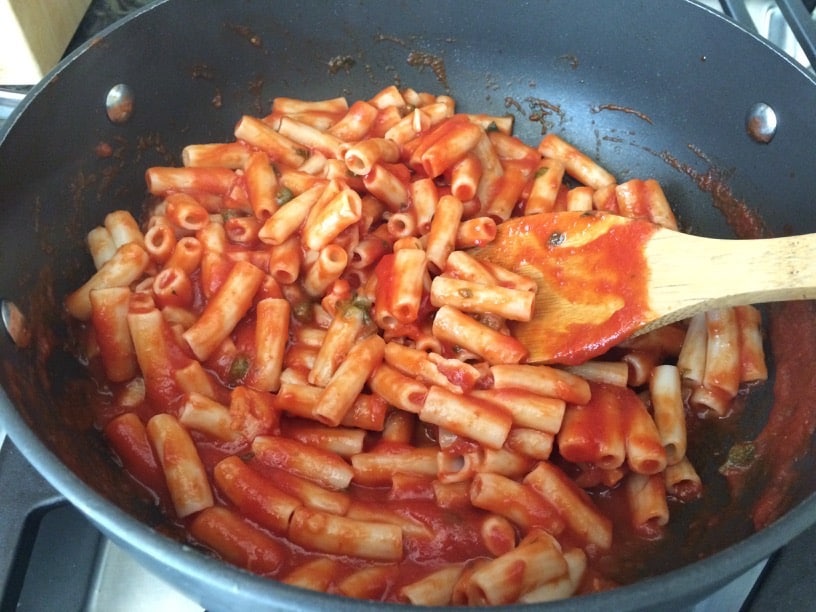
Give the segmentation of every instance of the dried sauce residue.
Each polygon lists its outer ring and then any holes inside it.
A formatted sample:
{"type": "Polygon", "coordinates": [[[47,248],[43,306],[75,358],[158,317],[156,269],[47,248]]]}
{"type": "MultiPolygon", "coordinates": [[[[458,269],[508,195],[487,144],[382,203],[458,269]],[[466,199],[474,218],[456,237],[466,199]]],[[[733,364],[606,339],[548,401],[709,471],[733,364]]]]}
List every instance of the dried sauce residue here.
{"type": "Polygon", "coordinates": [[[448,89],[446,70],[444,60],[440,57],[429,53],[416,51],[415,50],[410,52],[407,59],[407,63],[414,67],[429,67],[434,73],[439,83],[448,89]]]}
{"type": "Polygon", "coordinates": [[[356,65],[356,61],[351,55],[339,55],[330,59],[328,63],[330,75],[334,75],[342,71],[349,73],[351,69],[356,65]]]}
{"type": "MultiPolygon", "coordinates": [[[[731,229],[738,238],[763,238],[771,235],[763,219],[743,201],[734,195],[725,181],[726,177],[725,172],[713,166],[709,166],[707,172],[701,173],[690,166],[682,163],[667,152],[663,152],[659,155],[667,164],[690,177],[697,185],[700,190],[711,195],[715,208],[720,211],[731,229]]],[[[702,153],[690,146],[701,159],[706,159],[702,153]]]]}
{"type": "Polygon", "coordinates": [[[654,124],[649,116],[641,112],[631,108],[615,104],[603,104],[591,107],[591,112],[598,113],[606,110],[611,111],[621,112],[633,115],[642,120],[650,124],[654,124]]]}
{"type": "MultiPolygon", "coordinates": [[[[405,61],[410,66],[422,69],[427,67],[432,70],[438,82],[443,86],[446,91],[450,91],[450,87],[448,83],[446,68],[444,60],[441,56],[427,52],[418,50],[400,38],[390,35],[379,33],[374,38],[375,42],[391,42],[410,51],[405,61]]],[[[453,39],[447,39],[446,42],[453,42],[453,39]]]]}
{"type": "Polygon", "coordinates": [[[251,44],[256,47],[261,48],[263,47],[263,43],[262,38],[247,26],[232,24],[228,24],[227,28],[245,39],[251,44]]]}

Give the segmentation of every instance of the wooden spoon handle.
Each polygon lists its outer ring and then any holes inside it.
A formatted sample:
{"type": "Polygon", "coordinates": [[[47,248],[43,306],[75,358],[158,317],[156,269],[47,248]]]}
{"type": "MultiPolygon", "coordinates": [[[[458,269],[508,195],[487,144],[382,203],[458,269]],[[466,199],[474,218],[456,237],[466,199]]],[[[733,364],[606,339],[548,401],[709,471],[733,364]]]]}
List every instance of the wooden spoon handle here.
{"type": "MultiPolygon", "coordinates": [[[[649,285],[650,306],[657,316],[669,315],[672,320],[678,320],[715,307],[816,298],[816,234],[760,240],[728,240],[705,238],[661,229],[654,234],[645,246],[644,252],[650,269],[649,285]]],[[[659,324],[670,322],[664,319],[659,324]]]]}

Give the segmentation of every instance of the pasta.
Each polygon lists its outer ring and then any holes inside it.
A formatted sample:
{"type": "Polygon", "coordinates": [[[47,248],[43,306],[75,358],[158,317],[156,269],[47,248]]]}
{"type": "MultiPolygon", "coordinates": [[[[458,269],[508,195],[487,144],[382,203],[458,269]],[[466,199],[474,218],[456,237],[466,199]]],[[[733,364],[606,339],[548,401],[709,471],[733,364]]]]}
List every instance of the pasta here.
{"type": "Polygon", "coordinates": [[[479,259],[468,249],[494,240],[497,223],[519,214],[604,210],[678,228],[670,204],[656,180],[634,178],[621,183],[603,166],[553,132],[532,147],[512,135],[513,117],[458,112],[452,97],[390,86],[366,100],[275,98],[267,117],[238,117],[233,142],[189,144],[181,153],[182,167],[148,167],[145,186],[155,201],[143,225],[125,210],[114,211],[86,235],[95,272],[64,300],[66,311],[76,322],[81,349],[98,381],[99,426],[126,471],[152,492],[169,519],[186,529],[191,541],[229,562],[291,585],[352,597],[428,605],[541,603],[616,585],[605,573],[633,545],[619,540],[665,538],[674,507],[704,497],[706,484],[692,463],[690,419],[727,418],[737,395],[767,378],[760,313],[754,308],[720,309],[622,343],[598,360],[567,366],[527,363],[528,350],[513,333],[515,323],[535,317],[536,279],[479,259]]]}

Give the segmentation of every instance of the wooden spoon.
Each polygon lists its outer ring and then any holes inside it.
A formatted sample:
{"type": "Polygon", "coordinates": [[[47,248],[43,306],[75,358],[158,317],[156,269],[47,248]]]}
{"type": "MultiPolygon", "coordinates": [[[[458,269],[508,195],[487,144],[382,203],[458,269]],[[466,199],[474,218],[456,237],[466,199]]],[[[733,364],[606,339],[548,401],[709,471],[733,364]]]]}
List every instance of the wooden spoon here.
{"type": "Polygon", "coordinates": [[[659,227],[646,220],[635,220],[608,213],[560,212],[513,218],[499,225],[495,241],[472,251],[473,256],[508,268],[535,279],[538,287],[532,321],[516,323],[512,333],[529,349],[529,363],[581,363],[629,337],[716,307],[816,298],[816,234],[772,239],[728,240],[699,237],[659,227]]]}

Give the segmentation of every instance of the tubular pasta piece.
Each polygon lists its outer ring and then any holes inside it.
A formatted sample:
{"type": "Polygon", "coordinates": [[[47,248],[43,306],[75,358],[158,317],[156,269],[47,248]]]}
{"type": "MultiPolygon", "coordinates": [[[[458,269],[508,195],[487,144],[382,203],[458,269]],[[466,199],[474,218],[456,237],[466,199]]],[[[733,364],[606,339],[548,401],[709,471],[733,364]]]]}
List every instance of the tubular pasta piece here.
{"type": "Polygon", "coordinates": [[[667,467],[664,473],[665,484],[667,493],[684,502],[690,502],[699,499],[702,495],[703,487],[702,482],[700,477],[687,457],[683,457],[680,461],[667,467]]]}
{"type": "Polygon", "coordinates": [[[518,321],[528,321],[532,318],[535,294],[528,291],[495,286],[489,286],[465,280],[461,280],[441,275],[435,277],[431,284],[430,296],[431,304],[438,307],[448,305],[464,312],[482,314],[493,314],[502,318],[518,321]]]}
{"type": "Polygon", "coordinates": [[[276,198],[278,183],[274,169],[270,163],[267,154],[259,151],[251,154],[244,168],[244,177],[246,182],[247,194],[254,214],[257,219],[264,221],[274,214],[278,208],[276,198]]]}
{"type": "Polygon", "coordinates": [[[544,584],[518,598],[520,603],[540,603],[564,599],[573,596],[580,585],[587,566],[587,554],[579,548],[572,548],[564,552],[564,558],[568,567],[567,575],[544,584]]]}
{"type": "Polygon", "coordinates": [[[239,169],[244,167],[251,154],[250,148],[239,142],[223,143],[193,144],[185,146],[182,150],[182,161],[184,166],[191,167],[222,167],[232,169],[239,169]]]}
{"type": "Polygon", "coordinates": [[[347,357],[334,373],[321,394],[315,413],[319,420],[327,425],[334,426],[338,425],[350,409],[368,379],[382,361],[385,343],[380,335],[371,335],[354,345],[349,351],[347,357]]]}
{"type": "Polygon", "coordinates": [[[243,440],[243,436],[231,427],[232,417],[228,407],[206,396],[196,392],[188,393],[186,400],[181,406],[178,419],[181,424],[188,429],[197,430],[224,442],[235,442],[243,440]]]}
{"type": "Polygon", "coordinates": [[[258,302],[256,306],[255,341],[255,356],[251,364],[247,377],[247,384],[260,391],[275,391],[279,388],[288,336],[290,312],[290,304],[283,298],[267,298],[258,302]]]}
{"type": "Polygon", "coordinates": [[[469,153],[450,168],[450,174],[451,194],[463,202],[471,200],[476,197],[479,183],[482,173],[481,164],[478,158],[473,153],[469,153]]]}
{"type": "Polygon", "coordinates": [[[516,364],[526,358],[528,351],[518,340],[511,336],[503,334],[477,321],[454,307],[444,304],[437,312],[432,325],[433,335],[440,340],[465,349],[479,355],[491,364],[516,364]]]}
{"type": "Polygon", "coordinates": [[[676,464],[685,457],[687,445],[687,435],[680,372],[676,366],[665,364],[653,369],[649,384],[649,390],[654,418],[661,440],[666,452],[667,462],[669,466],[676,464]]]}
{"type": "Polygon", "coordinates": [[[310,446],[299,441],[278,436],[257,436],[252,443],[252,450],[259,461],[268,466],[290,471],[296,475],[310,480],[322,487],[334,490],[343,490],[348,486],[353,476],[353,468],[341,457],[334,453],[310,446]]]}
{"type": "Polygon", "coordinates": [[[383,398],[387,403],[407,412],[419,414],[428,392],[428,387],[419,381],[400,372],[386,363],[381,363],[373,373],[368,382],[372,392],[383,398]]]}
{"type": "Polygon", "coordinates": [[[418,156],[422,166],[428,176],[433,178],[439,176],[446,170],[465,157],[477,144],[484,132],[481,127],[468,121],[453,120],[443,124],[440,132],[430,145],[418,156]]]}
{"type": "Polygon", "coordinates": [[[381,161],[393,164],[399,160],[400,150],[396,142],[383,138],[369,138],[356,143],[345,151],[343,158],[349,171],[359,175],[367,175],[372,169],[374,165],[381,161]]]}
{"type": "Polygon", "coordinates": [[[170,258],[177,244],[177,240],[173,229],[168,223],[161,223],[153,226],[145,233],[144,248],[156,263],[163,264],[170,258]]]}
{"type": "Polygon", "coordinates": [[[221,506],[214,506],[199,513],[192,521],[189,528],[194,538],[211,548],[227,561],[261,575],[273,576],[282,565],[286,555],[286,548],[263,532],[247,523],[237,514],[221,506]]]}
{"type": "Polygon", "coordinates": [[[213,472],[214,482],[220,491],[247,516],[252,518],[260,525],[282,535],[287,532],[290,519],[295,509],[303,504],[299,500],[276,487],[270,479],[265,478],[236,456],[229,456],[215,465],[213,472]]]}
{"type": "Polygon", "coordinates": [[[558,450],[564,458],[573,463],[592,463],[604,469],[612,469],[620,467],[626,458],[626,449],[625,426],[621,404],[622,400],[617,391],[617,387],[598,385],[593,385],[591,400],[584,405],[568,405],[564,416],[563,425],[557,435],[558,450]]]}
{"type": "Polygon", "coordinates": [[[145,178],[148,192],[153,195],[164,195],[171,191],[192,192],[200,192],[221,195],[228,193],[236,179],[236,174],[229,168],[209,168],[187,167],[183,168],[161,167],[151,167],[146,170],[145,178]]]}
{"type": "Polygon", "coordinates": [[[306,507],[299,507],[293,514],[289,529],[289,539],[295,543],[308,549],[330,554],[346,555],[380,561],[400,561],[403,556],[403,540],[402,529],[396,525],[355,520],[310,509],[306,507]]]}
{"type": "Polygon", "coordinates": [[[90,253],[94,262],[94,267],[98,270],[108,260],[113,256],[117,248],[109,231],[103,226],[98,226],[87,232],[86,241],[90,253]]]}
{"type": "Polygon", "coordinates": [[[501,449],[512,425],[512,417],[502,409],[492,404],[474,398],[453,393],[437,386],[431,386],[420,411],[419,416],[422,421],[434,424],[476,441],[489,448],[501,449]]]}
{"type": "Polygon", "coordinates": [[[231,419],[231,428],[242,433],[247,440],[253,440],[257,435],[268,434],[274,435],[279,432],[279,414],[275,405],[273,396],[265,392],[257,391],[246,386],[240,385],[233,389],[230,396],[229,407],[231,419]]]}
{"type": "Polygon", "coordinates": [[[519,364],[507,364],[492,365],[490,371],[492,375],[494,387],[498,389],[509,388],[524,389],[542,395],[561,399],[567,402],[581,405],[589,402],[592,395],[589,383],[581,377],[551,366],[519,364]]]}
{"type": "Polygon", "coordinates": [[[394,564],[372,566],[357,570],[352,573],[339,582],[337,588],[340,593],[348,597],[370,600],[379,600],[385,595],[388,589],[398,576],[398,567],[394,564]]]}
{"type": "Polygon", "coordinates": [[[580,489],[557,467],[547,462],[541,462],[524,478],[523,483],[529,485],[557,508],[570,531],[577,535],[584,541],[606,550],[612,546],[612,525],[610,520],[598,511],[587,495],[580,489]]]}
{"type": "Polygon", "coordinates": [[[439,270],[443,270],[449,255],[455,248],[457,229],[462,217],[463,205],[461,201],[452,196],[444,195],[438,201],[428,235],[426,249],[428,261],[439,270]]]}
{"type": "Polygon", "coordinates": [[[202,257],[203,247],[200,241],[194,237],[182,237],[175,245],[171,253],[169,258],[165,263],[165,267],[176,268],[183,270],[187,275],[191,274],[199,265],[202,257]]]}
{"type": "Polygon", "coordinates": [[[401,323],[410,323],[416,321],[419,315],[420,303],[423,296],[423,289],[427,266],[426,253],[419,249],[401,249],[394,254],[393,285],[390,294],[391,298],[389,308],[392,315],[401,323]]]}
{"type": "Polygon", "coordinates": [[[480,527],[480,536],[484,545],[491,554],[497,557],[510,551],[516,546],[516,528],[510,521],[503,516],[496,514],[490,514],[482,520],[480,527]]]}
{"type": "Polygon", "coordinates": [[[308,112],[318,112],[334,114],[343,114],[348,111],[349,107],[348,103],[345,97],[337,97],[321,100],[305,100],[280,96],[273,99],[272,110],[273,113],[284,114],[292,114],[308,112]]]}
{"type": "Polygon", "coordinates": [[[342,157],[341,150],[342,141],[333,135],[319,130],[309,125],[297,121],[289,117],[281,117],[276,126],[279,134],[298,144],[311,150],[316,150],[330,158],[338,159],[342,157]]]}
{"type": "Polygon", "coordinates": [[[362,211],[362,203],[359,195],[351,189],[342,189],[337,195],[324,205],[313,207],[306,220],[302,232],[302,242],[308,249],[319,250],[333,240],[346,228],[360,220],[362,211]]]}
{"type": "Polygon", "coordinates": [[[464,567],[460,564],[454,564],[434,571],[418,580],[400,588],[400,596],[414,605],[433,606],[444,606],[450,604],[455,584],[461,575],[464,567]]]}
{"type": "Polygon", "coordinates": [[[702,384],[705,369],[706,357],[707,334],[705,313],[699,313],[690,319],[681,350],[678,357],[677,364],[683,379],[695,384],[702,384]]]}
{"type": "Polygon", "coordinates": [[[531,428],[512,427],[504,446],[516,452],[536,460],[545,460],[549,459],[553,448],[555,435],[531,428]]]}
{"type": "Polygon", "coordinates": [[[611,174],[582,152],[553,133],[547,133],[539,144],[538,149],[542,156],[559,160],[564,164],[566,172],[571,176],[585,185],[598,189],[616,182],[611,174]]]}
{"type": "Polygon", "coordinates": [[[328,133],[333,135],[346,142],[358,141],[364,138],[366,134],[372,127],[377,117],[378,111],[376,107],[366,101],[358,100],[351,105],[345,115],[341,118],[332,126],[328,129],[328,133]]]}
{"type": "Polygon", "coordinates": [[[326,592],[339,575],[340,563],[335,559],[327,557],[320,557],[306,562],[296,567],[280,580],[283,583],[302,588],[322,592],[326,592]]]}
{"type": "Polygon", "coordinates": [[[359,308],[353,305],[349,305],[337,310],[322,340],[313,366],[308,376],[309,383],[323,388],[328,384],[338,367],[346,357],[363,329],[365,321],[365,313],[359,308]]]}
{"type": "Polygon", "coordinates": [[[481,166],[482,172],[477,191],[477,198],[486,214],[493,216],[502,221],[507,219],[512,212],[501,205],[494,207],[493,202],[499,188],[500,180],[504,173],[504,169],[500,160],[494,149],[492,143],[485,132],[480,138],[472,151],[479,161],[481,166]]]}
{"type": "Polygon", "coordinates": [[[270,475],[276,485],[282,490],[297,498],[306,506],[312,509],[338,515],[344,515],[350,506],[351,500],[347,492],[327,489],[311,481],[284,470],[276,469],[270,475]]]}
{"type": "Polygon", "coordinates": [[[303,279],[304,288],[309,295],[316,297],[322,296],[326,291],[344,272],[348,263],[348,254],[343,248],[336,244],[330,244],[320,249],[316,259],[308,269],[303,279]]]}
{"type": "Polygon", "coordinates": [[[250,263],[239,261],[233,267],[224,283],[206,305],[198,321],[182,334],[196,356],[202,360],[210,356],[224,338],[230,333],[252,305],[252,299],[264,279],[264,272],[250,263]]]}
{"type": "Polygon", "coordinates": [[[234,132],[236,139],[245,141],[246,143],[267,153],[272,160],[295,168],[302,164],[308,157],[309,153],[296,143],[278,132],[271,126],[256,118],[244,115],[236,125],[234,132]]]}
{"type": "Polygon", "coordinates": [[[524,205],[524,214],[533,214],[545,212],[551,212],[555,210],[556,200],[563,181],[565,166],[561,161],[554,159],[542,159],[535,171],[531,189],[524,205]]]}
{"type": "Polygon", "coordinates": [[[364,430],[356,428],[328,427],[321,424],[308,421],[298,421],[289,419],[282,422],[281,429],[281,434],[313,447],[321,449],[348,459],[362,452],[366,434],[364,430]]]}
{"type": "Polygon", "coordinates": [[[272,247],[269,251],[269,274],[281,285],[290,285],[299,279],[302,259],[301,248],[301,242],[297,235],[293,235],[280,244],[272,247]]]}
{"type": "Polygon", "coordinates": [[[625,446],[628,466],[634,472],[647,475],[656,474],[664,470],[667,462],[665,449],[654,421],[641,400],[631,389],[622,388],[620,393],[622,413],[625,424],[625,446]]]}
{"type": "Polygon", "coordinates": [[[204,207],[193,197],[185,193],[171,193],[165,197],[166,209],[165,214],[168,220],[179,229],[188,232],[195,232],[201,229],[210,223],[209,211],[204,207]]]}
{"type": "Polygon", "coordinates": [[[104,428],[104,435],[124,467],[136,480],[161,496],[167,495],[165,475],[151,446],[145,426],[137,415],[132,412],[126,412],[111,420],[104,428]]]}
{"type": "Polygon", "coordinates": [[[567,403],[561,399],[545,396],[528,390],[511,388],[493,388],[491,389],[479,389],[469,392],[474,397],[499,405],[512,416],[514,425],[536,429],[540,431],[556,435],[561,428],[567,403]]]}
{"type": "Polygon", "coordinates": [[[194,289],[191,279],[183,269],[174,267],[164,267],[154,278],[152,284],[153,297],[158,307],[163,308],[169,306],[181,308],[188,308],[192,305],[194,297],[194,289]]]}
{"type": "Polygon", "coordinates": [[[95,331],[103,366],[108,379],[114,382],[123,382],[131,379],[138,374],[138,364],[127,320],[131,291],[126,287],[116,287],[114,288],[103,288],[92,290],[89,295],[91,306],[91,322],[95,331]]]}
{"type": "Polygon", "coordinates": [[[761,327],[761,314],[755,306],[735,306],[735,310],[739,331],[740,353],[740,381],[748,383],[767,380],[768,371],[765,359],[761,327]]]}
{"type": "Polygon", "coordinates": [[[739,389],[741,370],[739,344],[739,332],[735,310],[731,307],[714,309],[706,312],[707,343],[705,368],[703,374],[702,389],[694,391],[691,398],[692,404],[704,406],[721,416],[725,415],[732,399],[739,389]]]}
{"type": "Polygon", "coordinates": [[[522,528],[525,532],[535,528],[540,528],[556,536],[563,531],[565,524],[557,509],[530,486],[498,474],[486,472],[474,475],[470,488],[470,500],[473,505],[506,518],[522,528]]]}
{"type": "Polygon", "coordinates": [[[569,211],[591,211],[593,207],[593,199],[592,201],[593,190],[591,187],[583,186],[579,186],[568,190],[566,198],[567,199],[566,208],[569,211]]]}
{"type": "Polygon", "coordinates": [[[172,363],[170,356],[171,352],[172,342],[169,328],[160,311],[150,305],[138,305],[138,301],[132,299],[127,317],[128,326],[133,343],[137,361],[145,383],[147,397],[163,402],[163,394],[178,387],[173,376],[173,372],[177,365],[172,363]]]}
{"type": "Polygon", "coordinates": [[[411,474],[427,476],[437,476],[437,459],[438,449],[432,447],[424,448],[416,448],[398,445],[386,444],[367,452],[361,452],[351,456],[350,461],[354,471],[354,482],[368,486],[390,485],[395,474],[411,474]]]}
{"type": "Polygon", "coordinates": [[[110,235],[116,248],[128,243],[133,242],[143,247],[144,245],[144,237],[138,224],[130,212],[122,210],[118,210],[110,213],[105,217],[104,224],[110,235]]]}
{"type": "Polygon", "coordinates": [[[168,490],[177,516],[183,518],[214,505],[212,492],[203,463],[190,436],[176,418],[169,414],[161,413],[154,416],[147,422],[146,429],[147,435],[165,475],[168,490]]]}
{"type": "Polygon", "coordinates": [[[653,538],[659,536],[664,526],[668,523],[669,515],[664,478],[661,474],[645,475],[630,472],[625,481],[625,489],[630,508],[632,525],[636,532],[645,537],[653,538]]]}
{"type": "Polygon", "coordinates": [[[126,287],[140,278],[150,263],[150,257],[142,247],[132,242],[123,245],[117,249],[116,253],[78,289],[68,295],[65,300],[65,306],[69,314],[75,318],[84,321],[89,320],[92,312],[92,307],[90,299],[90,292],[95,289],[117,287],[126,287]]]}
{"type": "Polygon", "coordinates": [[[489,217],[477,217],[463,221],[460,225],[456,233],[455,246],[458,249],[464,249],[474,247],[482,246],[491,242],[495,239],[497,231],[496,221],[489,217]]]}
{"type": "Polygon", "coordinates": [[[527,535],[515,549],[476,568],[466,581],[467,604],[472,605],[500,605],[515,602],[522,595],[567,574],[568,568],[560,546],[554,538],[544,531],[536,530],[527,535]]]}
{"type": "Polygon", "coordinates": [[[394,510],[387,505],[354,501],[350,506],[345,516],[358,521],[377,523],[385,523],[397,526],[402,530],[404,536],[428,540],[433,538],[433,532],[424,524],[410,515],[406,516],[394,510]]]}
{"type": "Polygon", "coordinates": [[[588,381],[609,384],[622,387],[627,385],[629,378],[629,365],[623,361],[602,361],[592,360],[581,364],[563,367],[563,369],[588,381]]]}
{"type": "MultiPolygon", "coordinates": [[[[492,196],[487,201],[485,213],[501,221],[507,220],[512,214],[521,198],[524,189],[527,183],[527,178],[519,164],[506,164],[502,173],[494,182],[492,186],[492,196]]],[[[480,201],[484,202],[480,195],[480,201]]]]}

